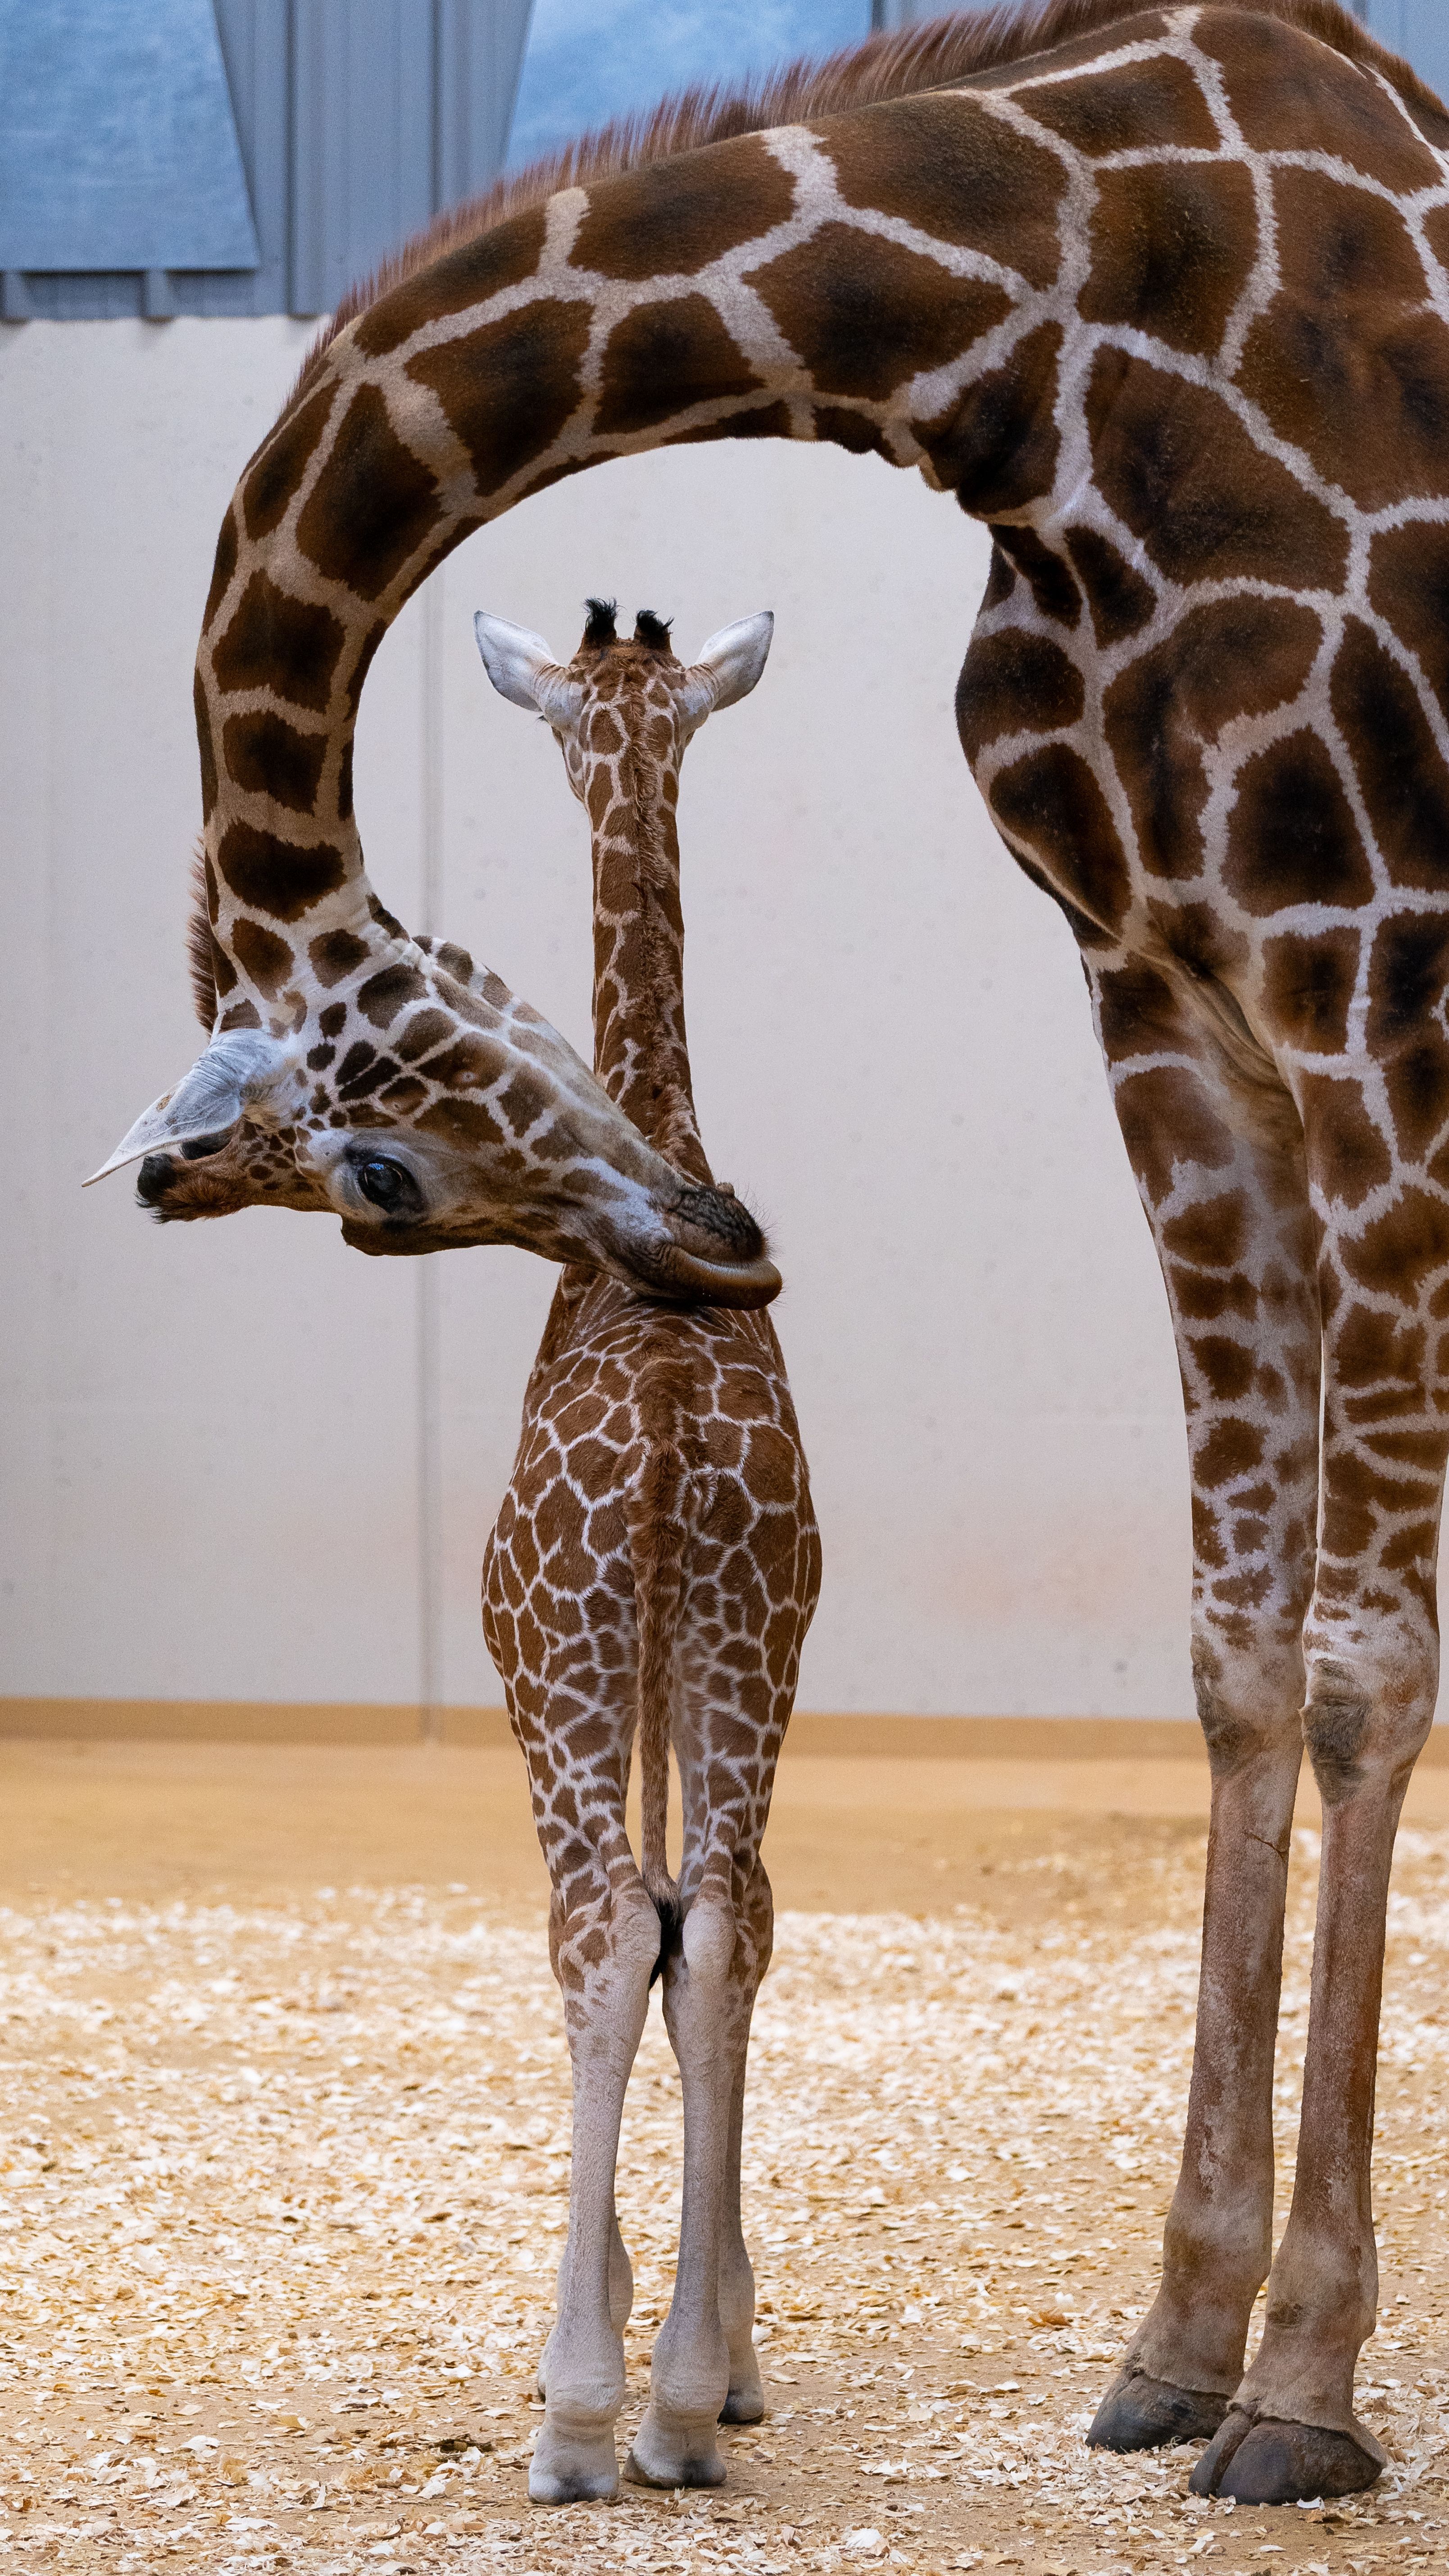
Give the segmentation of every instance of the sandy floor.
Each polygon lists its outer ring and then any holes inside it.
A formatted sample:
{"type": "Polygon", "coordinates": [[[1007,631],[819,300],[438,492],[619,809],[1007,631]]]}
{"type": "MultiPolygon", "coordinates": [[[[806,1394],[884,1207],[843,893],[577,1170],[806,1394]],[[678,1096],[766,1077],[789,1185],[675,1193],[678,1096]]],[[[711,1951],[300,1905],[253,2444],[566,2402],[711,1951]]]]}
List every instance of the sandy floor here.
{"type": "MultiPolygon", "coordinates": [[[[771,2417],[726,2437],[731,2480],[720,2494],[537,2513],[525,2501],[532,2384],[566,2212],[567,2072],[541,1935],[542,1882],[511,1757],[485,1753],[1,1746],[4,2049],[0,2077],[0,2557],[63,2570],[493,2570],[823,2570],[859,2564],[1099,2576],[1209,2562],[1224,2576],[1310,2576],[1449,2561],[1449,2353],[1442,2276],[1449,2161],[1442,2115],[1449,1847],[1431,1774],[1402,1841],[1393,1908],[1377,2163],[1384,2301],[1360,2385],[1394,2463],[1375,2496],[1323,2511],[1237,2512],[1185,2498],[1188,2452],[1117,2462],[1086,2454],[1081,2430],[1151,2282],[1187,2080],[1204,1787],[1195,1764],[787,1763],[769,1856],[783,1913],[752,2064],[746,2183],[771,2417]]],[[[637,2274],[626,2434],[668,2293],[678,2186],[678,2086],[656,2014],[629,2097],[619,2199],[637,2274]]],[[[1279,2132],[1291,2151],[1317,1844],[1309,1801],[1296,1836],[1279,2132]]]]}

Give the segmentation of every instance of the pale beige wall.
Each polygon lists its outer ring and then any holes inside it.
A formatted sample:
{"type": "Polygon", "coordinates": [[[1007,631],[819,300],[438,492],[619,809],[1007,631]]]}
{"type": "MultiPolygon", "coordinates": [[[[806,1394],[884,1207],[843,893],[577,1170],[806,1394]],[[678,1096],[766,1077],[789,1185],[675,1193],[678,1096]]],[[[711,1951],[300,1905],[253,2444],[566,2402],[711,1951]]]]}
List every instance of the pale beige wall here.
{"type": "MultiPolygon", "coordinates": [[[[1161,1287],[1102,1084],[1072,942],[992,837],[955,743],[951,691],[984,574],[985,542],[949,504],[873,460],[765,445],[677,451],[568,481],[468,544],[387,641],[362,709],[357,802],[376,884],[404,914],[419,900],[424,742],[438,741],[444,923],[584,1044],[588,1036],[587,845],[549,736],[486,690],[469,631],[480,603],[573,645],[586,590],[675,614],[682,645],[761,605],[778,612],[776,648],[756,698],[712,724],[689,755],[683,801],[690,1020],[703,1124],[715,1161],[770,1222],[789,1287],[778,1311],[814,1472],[828,1568],[801,1706],[932,1712],[1186,1713],[1187,1514],[1174,1364],[1161,1287]],[[423,684],[425,617],[437,615],[441,688],[429,718],[423,684]]],[[[520,1252],[478,1252],[403,1266],[346,1253],[334,1220],[275,1213],[164,1231],[143,1220],[122,1177],[83,1197],[76,1184],[196,1049],[181,960],[187,855],[198,817],[189,669],[220,509],[305,345],[296,324],[179,322],[9,328],[0,333],[4,957],[8,1474],[3,1688],[56,1695],[413,1700],[419,1692],[418,1391],[420,1295],[438,1299],[443,1512],[437,1656],[442,1697],[464,1705],[498,1698],[476,1623],[476,1561],[510,1462],[520,1394],[553,1274],[520,1252]]]]}

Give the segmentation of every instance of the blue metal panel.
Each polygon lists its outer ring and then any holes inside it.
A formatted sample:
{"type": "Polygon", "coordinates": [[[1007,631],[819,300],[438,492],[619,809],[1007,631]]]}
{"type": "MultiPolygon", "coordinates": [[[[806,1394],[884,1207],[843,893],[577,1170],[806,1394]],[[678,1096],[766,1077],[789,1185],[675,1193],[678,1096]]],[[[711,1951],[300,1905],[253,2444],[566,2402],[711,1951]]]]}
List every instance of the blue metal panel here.
{"type": "Polygon", "coordinates": [[[0,0],[0,268],[26,271],[254,269],[259,255],[211,0],[24,0],[0,0]]]}
{"type": "Polygon", "coordinates": [[[1356,0],[1357,14],[1383,42],[1406,57],[1424,80],[1449,101],[1449,17],[1444,0],[1356,0]]]}
{"type": "MultiPolygon", "coordinates": [[[[149,239],[139,245],[94,223],[85,265],[45,272],[11,248],[0,260],[0,320],[320,311],[438,210],[482,191],[495,179],[505,156],[532,0],[214,0],[215,29],[233,116],[230,170],[240,166],[256,227],[248,269],[202,270],[195,247],[179,246],[169,258],[149,239]]],[[[4,41],[12,27],[66,32],[96,16],[145,36],[151,60],[170,76],[160,39],[181,7],[210,26],[212,0],[0,0],[0,88],[6,81],[4,41]]],[[[87,114],[90,91],[67,52],[49,94],[54,116],[87,114]]],[[[212,168],[203,161],[193,171],[191,209],[214,221],[212,168]]]]}
{"type": "Polygon", "coordinates": [[[480,10],[475,0],[436,0],[437,88],[438,106],[435,163],[435,192],[437,207],[459,204],[488,187],[504,164],[534,0],[497,0],[497,5],[480,10]]]}
{"type": "Polygon", "coordinates": [[[345,289],[430,219],[435,207],[433,152],[434,33],[432,0],[293,0],[293,219],[290,302],[293,313],[321,313],[331,310],[345,289]]]}
{"type": "Polygon", "coordinates": [[[188,301],[186,309],[210,313],[286,311],[290,230],[290,40],[291,0],[215,0],[219,34],[259,241],[259,265],[252,278],[195,282],[202,300],[188,301]]]}

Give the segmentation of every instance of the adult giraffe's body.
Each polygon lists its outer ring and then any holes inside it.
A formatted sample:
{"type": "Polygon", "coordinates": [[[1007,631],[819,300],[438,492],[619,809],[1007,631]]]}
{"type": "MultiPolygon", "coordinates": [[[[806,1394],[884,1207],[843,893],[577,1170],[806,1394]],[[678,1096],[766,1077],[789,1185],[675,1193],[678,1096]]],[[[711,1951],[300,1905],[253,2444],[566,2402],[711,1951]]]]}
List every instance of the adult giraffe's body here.
{"type": "MultiPolygon", "coordinates": [[[[1425,90],[1328,0],[1222,0],[1132,13],[1112,0],[1063,0],[1036,20],[965,20],[874,47],[712,125],[690,116],[522,186],[433,241],[325,339],[227,514],[198,662],[197,698],[224,1031],[309,1035],[325,986],[343,1036],[387,1063],[357,1114],[318,1085],[315,1119],[368,1117],[409,1153],[430,1117],[468,1153],[467,1064],[413,1097],[374,980],[397,960],[395,927],[369,914],[348,783],[357,689],[390,617],[450,546],[562,472],[674,440],[761,434],[824,438],[915,467],[993,529],[994,570],[961,679],[959,725],[975,773],[1008,846],[1063,906],[1080,943],[1121,1123],[1162,1259],[1182,1361],[1197,1514],[1194,1662],[1215,1778],[1197,2060],[1161,2291],[1097,2428],[1119,2446],[1223,2427],[1196,2476],[1242,2495],[1303,2496],[1371,2479],[1382,2455],[1352,2413],[1353,2366],[1376,2299],[1368,2162],[1387,1872],[1403,1787],[1432,1715],[1437,1671],[1435,1560],[1449,1405],[1449,341],[1449,118],[1425,90]],[[1288,1828],[1304,1736],[1325,1798],[1322,1890],[1298,2180],[1253,2368],[1241,2378],[1249,2311],[1271,2254],[1271,2088],[1288,1828]]],[[[162,1210],[184,1214],[201,1177],[167,1166],[151,1183],[162,1210]]],[[[255,1148],[245,1127],[226,1150],[239,1205],[255,1148]]],[[[395,1249],[449,1238],[391,1219],[395,1249]]]]}

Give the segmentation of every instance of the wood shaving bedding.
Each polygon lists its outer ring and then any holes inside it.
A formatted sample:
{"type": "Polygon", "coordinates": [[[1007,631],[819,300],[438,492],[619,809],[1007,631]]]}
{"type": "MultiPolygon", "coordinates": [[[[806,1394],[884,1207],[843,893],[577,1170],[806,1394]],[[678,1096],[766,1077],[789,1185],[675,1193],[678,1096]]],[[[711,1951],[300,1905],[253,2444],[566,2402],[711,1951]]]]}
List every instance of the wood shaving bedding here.
{"type": "MultiPolygon", "coordinates": [[[[1361,2370],[1361,2405],[1393,2456],[1379,2490],[1329,2508],[1247,2512],[1187,2497],[1188,2450],[1115,2459],[1086,2452],[1082,2432],[1151,2284],[1179,2137],[1191,2046],[1202,1840],[1145,1832],[1129,1890],[1106,1848],[1101,1878],[1054,1882],[1049,1856],[1009,1920],[964,1907],[945,1917],[784,1914],[752,2052],[745,2177],[770,2417],[728,2434],[729,2486],[679,2499],[626,2488],[617,2507],[529,2508],[523,2476],[539,2413],[531,2392],[567,2211],[568,2073],[540,1921],[511,1918],[459,1890],[315,1890],[275,1902],[20,1902],[0,1915],[0,2568],[301,2570],[312,2576],[432,2576],[441,2569],[782,2571],[877,2566],[1071,2576],[1209,2567],[1219,2576],[1315,2576],[1446,2563],[1449,2366],[1444,2307],[1449,1834],[1403,1834],[1393,1894],[1379,2122],[1381,2324],[1361,2370]]],[[[619,2207],[637,2278],[622,2447],[642,2405],[649,2343],[668,2302],[680,2187],[678,2080],[655,2011],[628,2096],[619,2207]]],[[[1306,2017],[1317,1836],[1297,1834],[1277,2097],[1285,2210],[1306,2017]]]]}

